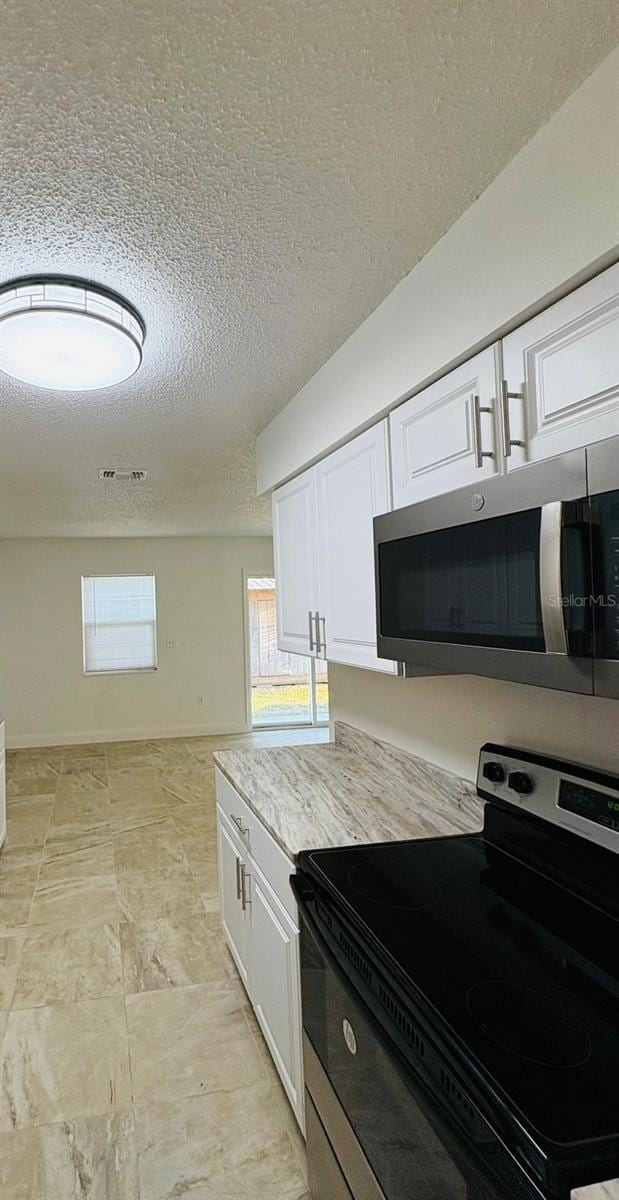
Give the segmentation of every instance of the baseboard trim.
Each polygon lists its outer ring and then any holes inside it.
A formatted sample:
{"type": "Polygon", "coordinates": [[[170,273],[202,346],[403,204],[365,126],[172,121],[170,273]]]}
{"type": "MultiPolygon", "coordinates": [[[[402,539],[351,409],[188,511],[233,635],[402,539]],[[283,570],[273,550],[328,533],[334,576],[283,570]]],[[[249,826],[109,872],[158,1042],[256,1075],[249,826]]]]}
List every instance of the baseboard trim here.
{"type": "Polygon", "coordinates": [[[11,735],[7,730],[6,745],[8,749],[19,749],[114,742],[149,740],[165,738],[228,735],[251,732],[250,727],[243,723],[229,725],[162,726],[145,729],[104,730],[50,734],[11,735]]]}

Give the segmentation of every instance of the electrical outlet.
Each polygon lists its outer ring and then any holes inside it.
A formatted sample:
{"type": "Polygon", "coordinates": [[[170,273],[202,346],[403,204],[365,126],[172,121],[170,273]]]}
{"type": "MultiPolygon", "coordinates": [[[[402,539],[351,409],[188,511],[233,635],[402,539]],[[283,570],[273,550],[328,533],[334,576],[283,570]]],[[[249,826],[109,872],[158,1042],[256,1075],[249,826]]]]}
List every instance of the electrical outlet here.
{"type": "Polygon", "coordinates": [[[166,644],[166,648],[170,649],[172,648],[176,648],[176,641],[173,639],[166,639],[165,646],[166,644]]]}
{"type": "Polygon", "coordinates": [[[198,704],[200,705],[204,705],[205,701],[204,696],[199,694],[198,699],[198,704]]]}

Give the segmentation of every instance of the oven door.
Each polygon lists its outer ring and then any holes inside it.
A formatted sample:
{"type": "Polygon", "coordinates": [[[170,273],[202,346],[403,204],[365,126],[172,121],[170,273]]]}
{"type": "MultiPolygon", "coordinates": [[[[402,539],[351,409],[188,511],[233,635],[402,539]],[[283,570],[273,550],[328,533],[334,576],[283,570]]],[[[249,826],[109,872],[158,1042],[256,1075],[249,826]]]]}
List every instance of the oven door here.
{"type": "Polygon", "coordinates": [[[335,959],[302,900],[297,875],[294,886],[301,905],[301,958],[305,1080],[307,1104],[307,1143],[309,1182],[312,1200],[539,1200],[544,1195],[522,1172],[446,1068],[443,1086],[454,1111],[462,1120],[452,1120],[437,1097],[398,1055],[397,1051],[335,959]]]}
{"type": "Polygon", "coordinates": [[[374,521],[379,656],[404,661],[410,674],[457,673],[478,674],[584,693],[593,691],[593,618],[589,602],[591,530],[587,497],[586,453],[583,449],[487,482],[479,490],[467,488],[378,517],[374,521]]]}
{"type": "Polygon", "coordinates": [[[595,631],[594,691],[598,695],[619,699],[619,436],[591,447],[587,451],[589,480],[591,493],[593,568],[593,610],[595,631]]]}

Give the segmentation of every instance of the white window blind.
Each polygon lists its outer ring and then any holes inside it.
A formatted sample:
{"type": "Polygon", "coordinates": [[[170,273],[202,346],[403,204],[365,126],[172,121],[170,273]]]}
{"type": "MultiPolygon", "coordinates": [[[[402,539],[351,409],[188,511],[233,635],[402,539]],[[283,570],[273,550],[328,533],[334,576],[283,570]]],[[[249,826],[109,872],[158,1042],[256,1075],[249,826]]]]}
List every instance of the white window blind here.
{"type": "Polygon", "coordinates": [[[82,602],[83,624],[84,668],[86,673],[134,671],[155,669],[157,665],[156,638],[155,579],[153,575],[82,576],[82,602]]]}

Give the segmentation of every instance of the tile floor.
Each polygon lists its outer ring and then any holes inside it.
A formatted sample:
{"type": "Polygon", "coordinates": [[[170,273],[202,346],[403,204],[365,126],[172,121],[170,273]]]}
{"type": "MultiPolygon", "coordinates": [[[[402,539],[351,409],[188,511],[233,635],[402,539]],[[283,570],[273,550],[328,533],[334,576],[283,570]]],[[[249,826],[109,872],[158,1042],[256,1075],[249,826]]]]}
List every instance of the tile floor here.
{"type": "Polygon", "coordinates": [[[308,1200],[303,1145],[221,933],[218,914],[213,749],[227,745],[258,745],[328,739],[322,730],[83,746],[7,752],[8,838],[0,857],[0,1195],[3,1200],[285,1200],[308,1200]]]}

